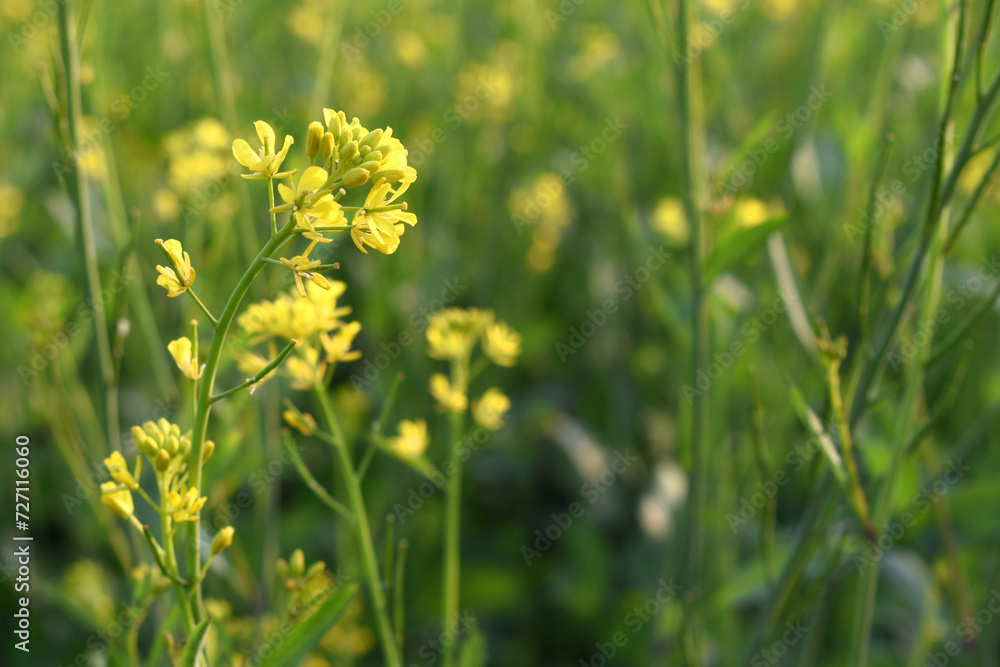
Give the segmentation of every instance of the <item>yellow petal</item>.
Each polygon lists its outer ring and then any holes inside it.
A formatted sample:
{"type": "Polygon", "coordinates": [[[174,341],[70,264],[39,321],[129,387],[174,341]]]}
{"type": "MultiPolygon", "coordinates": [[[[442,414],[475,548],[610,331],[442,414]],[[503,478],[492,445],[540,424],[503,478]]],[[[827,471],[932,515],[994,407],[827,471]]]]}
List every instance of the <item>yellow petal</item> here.
{"type": "Polygon", "coordinates": [[[282,183],[278,183],[278,189],[279,195],[285,202],[290,204],[295,201],[295,190],[288,186],[282,183]]]}
{"type": "Polygon", "coordinates": [[[232,149],[234,156],[241,165],[251,170],[258,171],[258,167],[261,161],[259,156],[244,139],[236,139],[233,143],[232,149]]]}
{"type": "Polygon", "coordinates": [[[273,152],[275,145],[275,135],[274,131],[270,125],[263,121],[256,121],[254,124],[259,138],[262,144],[270,147],[270,152],[273,152]]]}
{"type": "Polygon", "coordinates": [[[300,179],[298,187],[299,191],[309,190],[311,193],[317,190],[328,180],[328,174],[322,167],[314,166],[306,169],[300,179]]]}

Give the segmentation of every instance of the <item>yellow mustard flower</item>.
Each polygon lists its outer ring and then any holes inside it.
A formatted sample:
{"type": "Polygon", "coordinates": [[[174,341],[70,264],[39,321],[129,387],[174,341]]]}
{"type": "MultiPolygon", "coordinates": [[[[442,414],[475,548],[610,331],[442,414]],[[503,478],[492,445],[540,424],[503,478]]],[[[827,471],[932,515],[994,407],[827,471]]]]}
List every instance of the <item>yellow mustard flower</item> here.
{"type": "Polygon", "coordinates": [[[304,297],[307,295],[303,281],[303,277],[323,289],[329,289],[330,285],[329,281],[321,274],[314,270],[322,264],[321,260],[310,260],[307,256],[299,255],[290,259],[282,258],[280,260],[284,265],[293,271],[296,288],[300,295],[304,297]]]}
{"type": "Polygon", "coordinates": [[[104,505],[122,519],[128,519],[133,515],[134,507],[132,496],[129,490],[125,489],[117,490],[119,486],[115,481],[109,481],[101,484],[102,495],[101,500],[104,505]]]}
{"type": "Polygon", "coordinates": [[[142,459],[138,457],[134,476],[129,470],[125,460],[120,451],[115,450],[108,458],[104,459],[104,464],[108,470],[113,480],[119,484],[124,486],[131,490],[135,490],[139,488],[138,478],[140,477],[142,468],[142,459]]]}
{"type": "Polygon", "coordinates": [[[446,375],[437,373],[431,376],[429,385],[430,393],[438,402],[438,407],[441,411],[464,412],[467,408],[467,399],[464,388],[454,386],[446,375]]]}
{"type": "Polygon", "coordinates": [[[315,166],[306,169],[301,176],[298,183],[278,184],[278,194],[285,203],[272,208],[271,212],[291,211],[299,228],[315,233],[312,219],[331,225],[346,223],[340,205],[329,191],[323,189],[329,179],[328,172],[321,167],[315,166]]]}
{"type": "Polygon", "coordinates": [[[167,497],[166,510],[173,520],[177,522],[195,521],[199,512],[207,501],[206,497],[199,497],[197,489],[182,485],[179,490],[174,490],[170,491],[167,497]]]}
{"type": "Polygon", "coordinates": [[[361,357],[361,351],[350,349],[354,339],[361,329],[361,323],[356,321],[344,324],[338,328],[332,336],[325,332],[320,333],[320,341],[326,354],[327,361],[332,362],[342,361],[346,362],[353,361],[361,357]]]}
{"type": "Polygon", "coordinates": [[[474,420],[481,426],[489,430],[496,431],[504,425],[504,418],[510,407],[510,399],[497,388],[489,388],[481,398],[474,402],[472,411],[474,420]]]}
{"type": "Polygon", "coordinates": [[[285,136],[282,148],[279,152],[275,154],[276,142],[275,132],[269,124],[263,121],[257,121],[254,125],[262,145],[258,151],[253,151],[248,142],[242,139],[236,139],[232,146],[233,155],[241,165],[251,170],[252,174],[242,174],[243,179],[252,180],[281,179],[292,175],[296,171],[278,172],[294,140],[289,134],[285,136]]]}
{"type": "Polygon", "coordinates": [[[429,444],[426,422],[422,419],[414,420],[401,420],[397,426],[398,435],[387,439],[388,448],[399,458],[409,460],[420,458],[425,452],[429,444]]]}
{"type": "Polygon", "coordinates": [[[428,354],[433,358],[447,360],[466,359],[484,330],[492,324],[495,317],[493,312],[488,310],[449,308],[434,313],[428,319],[428,327],[425,334],[428,344],[428,354]]]}
{"type": "Polygon", "coordinates": [[[393,254],[399,245],[399,238],[405,231],[405,223],[413,226],[418,222],[415,214],[406,212],[406,204],[393,206],[396,199],[404,193],[416,177],[416,171],[409,167],[395,192],[384,178],[376,182],[367,196],[363,207],[356,212],[351,222],[351,237],[358,249],[366,253],[365,244],[384,254],[393,254]]]}
{"type": "Polygon", "coordinates": [[[193,348],[192,341],[186,337],[182,337],[172,341],[168,345],[168,350],[184,376],[191,380],[195,380],[199,378],[203,372],[203,368],[199,366],[198,359],[193,353],[193,348]]]}
{"type": "Polygon", "coordinates": [[[292,406],[283,412],[283,417],[287,424],[302,433],[303,435],[308,436],[315,432],[317,425],[315,419],[311,414],[301,412],[292,406]]]}
{"type": "Polygon", "coordinates": [[[312,389],[321,382],[326,369],[326,363],[319,360],[318,351],[311,347],[303,345],[296,354],[289,357],[284,364],[284,372],[290,379],[290,387],[297,390],[307,391],[312,389]]]}
{"type": "Polygon", "coordinates": [[[343,324],[341,318],[351,312],[351,307],[337,307],[337,301],[347,288],[343,281],[329,281],[329,289],[323,289],[311,282],[305,283],[305,297],[294,291],[280,294],[274,301],[264,301],[253,304],[237,318],[237,322],[243,333],[258,340],[271,337],[304,341],[321,332],[330,332],[343,324]]]}
{"type": "Polygon", "coordinates": [[[508,326],[504,321],[489,324],[484,331],[482,342],[484,353],[497,365],[510,367],[514,366],[521,351],[522,336],[508,326]]]}
{"type": "Polygon", "coordinates": [[[183,250],[180,242],[174,239],[164,241],[157,238],[156,242],[168,257],[172,266],[168,267],[157,265],[157,271],[161,274],[157,280],[157,284],[167,289],[168,297],[175,297],[185,292],[194,282],[196,273],[191,264],[189,254],[183,250]]]}

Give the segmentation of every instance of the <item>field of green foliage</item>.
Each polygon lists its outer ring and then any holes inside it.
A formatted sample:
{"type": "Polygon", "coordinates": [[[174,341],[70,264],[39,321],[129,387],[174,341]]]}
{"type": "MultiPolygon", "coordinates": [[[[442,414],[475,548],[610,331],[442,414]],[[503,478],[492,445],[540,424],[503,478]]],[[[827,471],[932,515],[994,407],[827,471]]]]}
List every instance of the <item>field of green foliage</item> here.
{"type": "Polygon", "coordinates": [[[1000,664],[1000,210],[1000,53],[995,0],[296,0],[288,4],[233,0],[0,0],[0,332],[0,600],[0,664],[63,667],[392,667],[823,666],[990,667],[1000,664]]]}

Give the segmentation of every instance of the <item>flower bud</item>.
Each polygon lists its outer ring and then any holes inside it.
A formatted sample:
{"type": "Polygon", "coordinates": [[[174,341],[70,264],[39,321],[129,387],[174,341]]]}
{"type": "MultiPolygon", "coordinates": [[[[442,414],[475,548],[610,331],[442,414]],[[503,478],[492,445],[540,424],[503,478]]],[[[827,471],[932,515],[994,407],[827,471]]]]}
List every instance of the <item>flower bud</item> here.
{"type": "Polygon", "coordinates": [[[340,151],[339,158],[341,165],[352,160],[359,155],[357,142],[351,141],[348,142],[340,142],[340,151]]]}
{"type": "Polygon", "coordinates": [[[359,168],[363,169],[369,173],[369,175],[374,173],[379,170],[380,162],[376,161],[366,161],[359,165],[359,168]]]}
{"type": "Polygon", "coordinates": [[[322,124],[318,122],[311,122],[308,129],[306,148],[307,154],[310,158],[314,157],[319,154],[320,148],[320,142],[324,133],[324,129],[322,124]]]}
{"type": "Polygon", "coordinates": [[[325,570],[325,563],[322,561],[317,561],[310,566],[306,572],[306,579],[310,580],[322,574],[325,570]]]}
{"type": "Polygon", "coordinates": [[[334,139],[334,135],[327,131],[321,138],[320,145],[320,154],[324,160],[328,160],[332,158],[334,151],[334,147],[335,143],[334,139]]]}
{"type": "Polygon", "coordinates": [[[171,456],[166,450],[160,449],[157,453],[154,462],[154,467],[160,472],[165,472],[169,466],[171,460],[171,456]]]}
{"type": "Polygon", "coordinates": [[[378,145],[383,133],[382,129],[377,129],[370,132],[363,137],[359,142],[359,146],[365,146],[371,149],[378,145]]]}
{"type": "Polygon", "coordinates": [[[365,184],[369,178],[369,172],[365,169],[357,167],[347,171],[342,178],[342,185],[347,188],[357,187],[365,184]]]}
{"type": "Polygon", "coordinates": [[[305,571],[304,552],[300,549],[296,549],[292,554],[289,561],[290,575],[295,578],[301,577],[305,571]]]}
{"type": "Polygon", "coordinates": [[[278,558],[275,565],[275,570],[279,578],[283,579],[287,578],[289,570],[289,566],[287,561],[282,558],[278,558]]]}
{"type": "Polygon", "coordinates": [[[232,526],[227,526],[219,531],[213,539],[210,546],[210,553],[213,555],[218,555],[232,544],[234,529],[232,526]]]}
{"type": "Polygon", "coordinates": [[[384,180],[388,183],[394,183],[403,179],[406,174],[405,169],[384,169],[376,172],[371,175],[372,181],[384,180]]]}
{"type": "Polygon", "coordinates": [[[202,464],[206,463],[210,458],[214,452],[215,446],[214,441],[209,440],[204,443],[202,457],[202,464]]]}

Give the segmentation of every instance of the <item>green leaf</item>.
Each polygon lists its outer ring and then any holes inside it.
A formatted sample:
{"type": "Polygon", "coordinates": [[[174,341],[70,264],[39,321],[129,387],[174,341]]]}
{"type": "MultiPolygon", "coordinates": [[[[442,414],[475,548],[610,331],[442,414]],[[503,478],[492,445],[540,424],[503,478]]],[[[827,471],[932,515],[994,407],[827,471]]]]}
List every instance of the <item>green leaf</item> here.
{"type": "Polygon", "coordinates": [[[202,654],[207,633],[211,623],[210,617],[207,617],[196,626],[188,638],[181,660],[180,667],[197,667],[198,663],[198,657],[202,654]]]}
{"type": "Polygon", "coordinates": [[[337,589],[334,593],[314,598],[306,607],[318,607],[314,614],[294,627],[259,665],[259,667],[295,667],[311,652],[321,639],[340,619],[357,590],[357,585],[337,589]]]}
{"type": "Polygon", "coordinates": [[[786,222],[787,214],[782,214],[750,227],[736,227],[721,235],[717,240],[706,262],[704,279],[706,283],[710,281],[721,273],[731,268],[762,245],[768,236],[786,222]]]}

